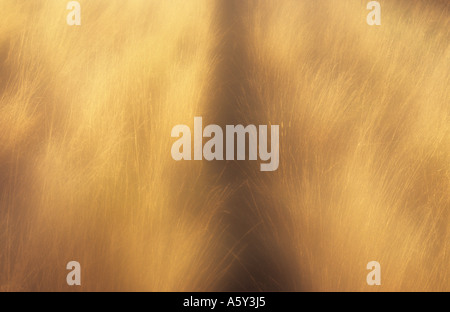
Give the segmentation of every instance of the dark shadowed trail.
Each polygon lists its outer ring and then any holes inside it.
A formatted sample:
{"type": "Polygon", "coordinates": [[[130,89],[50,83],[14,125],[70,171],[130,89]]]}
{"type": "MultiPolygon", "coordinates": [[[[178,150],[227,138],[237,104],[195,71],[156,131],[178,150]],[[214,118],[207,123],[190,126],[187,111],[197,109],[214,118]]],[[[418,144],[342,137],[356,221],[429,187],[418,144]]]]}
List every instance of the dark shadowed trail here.
{"type": "MultiPolygon", "coordinates": [[[[224,187],[231,187],[234,191],[225,204],[225,209],[222,219],[226,226],[225,241],[226,249],[232,251],[233,263],[220,283],[223,291],[272,291],[291,290],[295,288],[292,274],[293,266],[289,264],[291,258],[272,235],[268,222],[278,225],[276,213],[282,204],[268,201],[255,186],[262,180],[270,181],[278,172],[259,172],[260,161],[216,161],[209,164],[212,176],[221,177],[214,182],[224,187]]],[[[257,120],[258,116],[251,113],[258,110],[259,103],[254,100],[256,91],[250,84],[252,61],[248,55],[248,30],[245,23],[245,16],[251,12],[255,3],[237,0],[217,1],[216,22],[221,41],[215,53],[220,60],[214,74],[212,97],[209,105],[210,113],[204,120],[204,124],[215,123],[221,126],[242,124],[246,127],[248,119],[253,124],[269,124],[268,120],[257,120]]]]}

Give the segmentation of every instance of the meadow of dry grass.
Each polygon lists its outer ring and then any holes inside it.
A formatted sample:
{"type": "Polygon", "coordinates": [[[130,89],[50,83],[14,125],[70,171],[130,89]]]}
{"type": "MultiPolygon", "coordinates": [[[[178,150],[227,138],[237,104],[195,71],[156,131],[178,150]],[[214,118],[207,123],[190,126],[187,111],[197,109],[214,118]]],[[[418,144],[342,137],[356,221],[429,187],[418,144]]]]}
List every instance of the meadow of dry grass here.
{"type": "Polygon", "coordinates": [[[449,81],[450,75],[449,49],[450,6],[439,7],[424,1],[391,1],[383,3],[382,28],[362,26],[365,1],[341,1],[339,7],[333,1],[316,1],[301,6],[302,10],[292,10],[292,3],[265,2],[257,6],[247,21],[252,40],[247,49],[253,61],[248,72],[251,88],[255,89],[256,101],[262,104],[257,118],[281,125],[282,141],[280,169],[273,181],[261,179],[259,172],[254,173],[254,189],[263,188],[258,195],[275,204],[265,209],[265,220],[278,220],[262,231],[271,235],[277,234],[283,249],[292,250],[299,279],[292,283],[293,289],[324,290],[372,290],[361,281],[368,259],[378,259],[382,267],[382,290],[449,290],[448,269],[449,259],[450,158],[449,81]],[[284,226],[280,227],[280,215],[284,217],[284,226]]]}
{"type": "Polygon", "coordinates": [[[371,27],[366,24],[366,1],[353,0],[279,1],[229,1],[81,0],[82,26],[67,27],[65,1],[24,1],[0,0],[0,46],[0,291],[74,290],[66,285],[66,263],[76,259],[82,267],[82,290],[197,291],[201,290],[388,291],[408,290],[449,291],[450,125],[450,3],[446,1],[404,0],[382,1],[382,25],[371,27]],[[194,116],[202,116],[205,124],[280,124],[280,166],[276,172],[260,172],[259,162],[175,162],[171,157],[171,128],[178,124],[192,125],[194,116]],[[366,285],[366,263],[379,260],[382,270],[382,286],[372,287],[366,285]]]}

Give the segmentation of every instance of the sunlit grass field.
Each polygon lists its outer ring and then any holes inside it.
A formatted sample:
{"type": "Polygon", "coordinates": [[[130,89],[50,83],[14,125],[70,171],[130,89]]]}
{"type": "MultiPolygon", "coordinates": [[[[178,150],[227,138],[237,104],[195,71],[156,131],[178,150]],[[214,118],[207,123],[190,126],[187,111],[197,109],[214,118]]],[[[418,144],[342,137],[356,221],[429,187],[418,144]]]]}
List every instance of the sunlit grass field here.
{"type": "Polygon", "coordinates": [[[382,1],[382,26],[367,26],[367,1],[357,0],[237,1],[80,0],[82,26],[67,26],[66,1],[45,0],[24,1],[0,0],[0,44],[0,291],[198,291],[243,290],[329,291],[449,291],[450,125],[450,5],[449,1],[401,0],[382,1]],[[259,162],[203,161],[174,161],[171,156],[171,128],[178,124],[192,125],[194,116],[203,116],[206,123],[280,124],[280,166],[276,172],[260,172],[259,162]],[[82,287],[68,287],[66,264],[75,259],[82,267],[82,287]],[[381,264],[382,286],[367,286],[367,263],[375,260],[381,264]]]}

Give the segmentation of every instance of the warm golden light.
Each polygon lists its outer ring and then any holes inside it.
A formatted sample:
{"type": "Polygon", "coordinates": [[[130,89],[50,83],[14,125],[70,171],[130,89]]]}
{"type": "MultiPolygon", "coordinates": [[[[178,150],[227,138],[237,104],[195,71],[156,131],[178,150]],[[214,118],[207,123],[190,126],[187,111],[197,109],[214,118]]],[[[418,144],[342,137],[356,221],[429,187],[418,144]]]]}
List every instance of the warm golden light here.
{"type": "Polygon", "coordinates": [[[381,1],[381,25],[367,25],[367,1],[342,0],[288,1],[195,0],[185,1],[130,0],[81,0],[81,25],[68,26],[66,1],[0,1],[0,31],[0,291],[243,291],[449,291],[450,125],[450,3],[446,1],[381,1]],[[280,125],[279,165],[275,171],[262,172],[258,161],[175,161],[171,155],[171,129],[180,123],[192,127],[195,116],[202,116],[204,125],[280,125]],[[77,260],[82,266],[82,288],[72,288],[66,284],[67,262],[77,260]],[[381,263],[382,286],[366,285],[367,265],[371,260],[381,263]]]}

